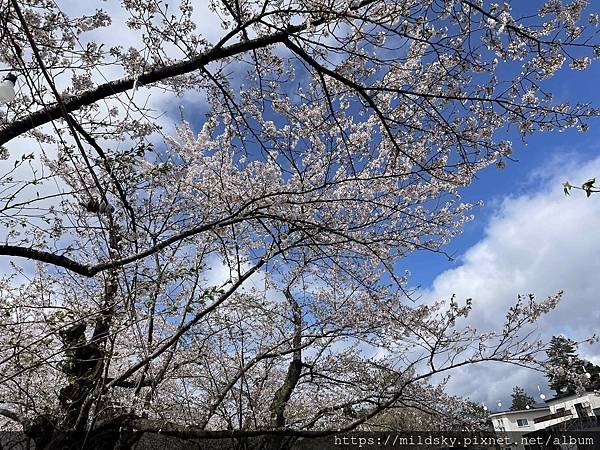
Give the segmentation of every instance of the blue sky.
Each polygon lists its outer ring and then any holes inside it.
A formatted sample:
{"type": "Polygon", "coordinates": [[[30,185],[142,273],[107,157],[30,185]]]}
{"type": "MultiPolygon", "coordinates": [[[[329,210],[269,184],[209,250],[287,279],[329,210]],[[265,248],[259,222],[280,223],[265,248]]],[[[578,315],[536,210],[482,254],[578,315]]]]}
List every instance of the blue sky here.
{"type": "MultiPolygon", "coordinates": [[[[448,261],[444,256],[422,252],[411,255],[403,261],[412,274],[410,284],[422,286],[418,292],[426,299],[446,299],[455,292],[458,299],[472,297],[474,304],[473,322],[483,328],[502,322],[504,312],[519,294],[535,293],[541,299],[562,289],[566,292],[558,308],[536,324],[537,336],[545,338],[562,333],[573,339],[584,339],[595,333],[600,322],[600,282],[596,281],[600,262],[600,199],[597,195],[587,199],[581,191],[574,191],[570,197],[563,196],[561,183],[566,180],[578,185],[595,176],[600,177],[600,119],[589,120],[590,130],[584,134],[575,130],[531,135],[526,146],[519,139],[513,140],[515,162],[509,161],[504,170],[491,167],[479,173],[478,179],[461,193],[463,199],[472,203],[482,199],[486,205],[474,210],[475,219],[466,226],[463,233],[446,246],[446,251],[455,256],[455,261],[448,261]]],[[[521,385],[539,401],[538,387],[549,399],[552,395],[543,375],[530,370],[493,364],[488,364],[453,373],[448,390],[487,404],[491,410],[507,408],[510,404],[510,393],[514,385],[521,385]],[[498,399],[502,401],[503,408],[497,408],[498,399]]],[[[588,71],[578,72],[566,68],[547,84],[559,101],[600,103],[600,91],[596,88],[600,76],[600,65],[594,63],[588,71]]],[[[580,354],[600,365],[600,347],[584,345],[580,349],[580,354]]]]}
{"type": "MultiPolygon", "coordinates": [[[[561,132],[556,131],[529,135],[524,143],[517,137],[513,139],[513,161],[507,160],[506,168],[502,169],[491,166],[478,173],[477,179],[461,192],[462,200],[474,203],[482,199],[485,205],[474,209],[475,220],[466,225],[462,234],[454,239],[446,248],[447,252],[456,258],[450,262],[445,256],[422,251],[409,256],[404,262],[412,274],[411,279],[412,286],[428,286],[440,272],[460,265],[460,255],[482,238],[490,217],[504,198],[530,194],[544,187],[544,172],[558,161],[568,161],[582,163],[600,156],[600,119],[589,120],[590,129],[584,133],[571,129],[561,132]]],[[[595,105],[600,105],[600,90],[597,85],[600,78],[600,64],[595,63],[587,71],[575,71],[565,68],[547,83],[550,92],[554,92],[556,101],[581,102],[590,102],[595,105]]],[[[588,178],[579,180],[569,179],[572,184],[581,184],[588,178]]],[[[589,173],[590,179],[596,175],[600,178],[600,174],[589,173]]],[[[565,180],[569,177],[565,173],[565,180]]]]}

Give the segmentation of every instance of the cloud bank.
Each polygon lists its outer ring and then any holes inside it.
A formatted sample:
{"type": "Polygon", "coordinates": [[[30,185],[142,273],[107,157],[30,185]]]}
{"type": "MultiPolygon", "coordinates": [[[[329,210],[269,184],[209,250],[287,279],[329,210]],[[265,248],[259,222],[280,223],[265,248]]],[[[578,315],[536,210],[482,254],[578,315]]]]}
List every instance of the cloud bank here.
{"type": "MultiPolygon", "coordinates": [[[[545,338],[560,334],[581,341],[597,332],[600,315],[600,193],[586,199],[584,192],[575,191],[567,198],[562,191],[562,182],[568,180],[573,184],[580,185],[588,179],[600,174],[600,158],[580,164],[564,158],[534,175],[541,189],[525,195],[505,197],[498,205],[479,242],[468,249],[460,259],[458,267],[442,272],[424,293],[424,299],[448,299],[453,293],[460,299],[473,298],[472,322],[481,329],[494,329],[502,326],[507,309],[515,303],[518,294],[533,293],[540,300],[559,291],[564,291],[563,299],[556,309],[542,318],[537,325],[536,335],[545,338]]],[[[539,402],[538,384],[548,399],[553,393],[547,386],[543,375],[530,370],[499,364],[487,364],[455,372],[448,386],[449,391],[484,402],[494,410],[498,401],[503,400],[503,408],[510,405],[510,394],[514,385],[525,387],[539,402]]],[[[600,346],[580,346],[579,354],[600,364],[600,346]]]]}

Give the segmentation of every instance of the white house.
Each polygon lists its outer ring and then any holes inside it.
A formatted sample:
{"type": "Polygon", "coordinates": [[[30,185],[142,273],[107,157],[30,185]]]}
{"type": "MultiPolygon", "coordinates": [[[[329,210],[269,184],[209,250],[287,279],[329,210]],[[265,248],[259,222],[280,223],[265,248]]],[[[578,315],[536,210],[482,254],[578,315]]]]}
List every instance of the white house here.
{"type": "Polygon", "coordinates": [[[512,439],[517,445],[502,447],[505,449],[522,450],[527,447],[520,443],[523,435],[575,419],[596,420],[600,419],[600,392],[587,392],[580,395],[572,395],[567,397],[548,400],[544,405],[536,405],[528,409],[520,411],[507,411],[495,413],[489,416],[495,431],[499,436],[509,432],[512,439]]]}
{"type": "Polygon", "coordinates": [[[525,448],[520,442],[523,435],[541,428],[536,424],[536,420],[547,416],[551,413],[549,406],[539,406],[528,409],[515,411],[505,411],[492,414],[489,417],[496,433],[501,437],[510,436],[511,440],[520,444],[502,447],[504,449],[517,449],[521,450],[525,448]],[[509,432],[510,435],[504,434],[509,432]]]}
{"type": "Polygon", "coordinates": [[[541,407],[534,407],[525,410],[511,411],[505,411],[492,414],[489,416],[496,432],[528,432],[537,429],[535,426],[535,419],[541,418],[550,414],[550,408],[546,406],[541,407]]]}

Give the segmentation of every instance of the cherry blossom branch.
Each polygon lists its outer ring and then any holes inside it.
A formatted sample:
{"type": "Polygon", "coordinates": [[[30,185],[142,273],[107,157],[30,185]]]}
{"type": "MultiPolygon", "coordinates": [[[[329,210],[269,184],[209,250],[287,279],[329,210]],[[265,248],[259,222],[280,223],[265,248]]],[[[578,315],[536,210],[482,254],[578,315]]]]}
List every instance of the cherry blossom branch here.
{"type": "Polygon", "coordinates": [[[108,203],[105,192],[96,175],[74,126],[74,121],[69,114],[61,97],[45,65],[38,48],[32,35],[26,20],[18,4],[17,0],[12,0],[12,4],[25,33],[35,59],[39,65],[43,75],[57,101],[59,114],[65,121],[85,162],[87,168],[100,194],[106,203],[108,203]]]}
{"type": "MultiPolygon", "coordinates": [[[[13,139],[35,128],[62,117],[63,111],[72,112],[106,98],[131,90],[135,86],[151,84],[163,80],[195,71],[206,66],[210,63],[282,42],[290,35],[306,29],[307,24],[299,24],[269,35],[247,40],[224,47],[218,45],[204,53],[190,59],[180,61],[164,67],[155,67],[135,77],[127,77],[102,84],[93,89],[76,96],[61,101],[59,96],[59,104],[32,113],[3,127],[0,131],[0,146],[13,139]]],[[[363,0],[351,10],[357,10],[377,1],[375,0],[363,0]]],[[[326,20],[322,20],[315,23],[315,25],[323,24],[326,20]]],[[[238,26],[237,31],[244,28],[238,26]]]]}
{"type": "Polygon", "coordinates": [[[266,259],[260,259],[258,262],[238,278],[236,282],[224,293],[208,307],[196,314],[192,320],[180,328],[158,347],[155,351],[126,370],[119,376],[106,385],[107,388],[117,385],[126,379],[138,370],[162,354],[178,341],[181,336],[190,329],[204,317],[214,310],[232,295],[240,286],[266,263],[266,259]]]}
{"type": "Polygon", "coordinates": [[[95,275],[96,272],[93,271],[92,267],[78,262],[68,257],[45,251],[39,250],[29,247],[23,247],[11,245],[0,245],[0,255],[19,257],[50,264],[64,268],[80,275],[89,277],[95,275]]]}
{"type": "Polygon", "coordinates": [[[394,136],[386,118],[372,96],[367,93],[366,88],[334,71],[327,68],[320,64],[303,49],[286,38],[283,41],[284,45],[308,64],[320,73],[323,73],[356,91],[376,114],[384,130],[392,143],[398,154],[402,154],[423,171],[430,173],[433,176],[435,176],[431,171],[406,152],[402,150],[394,136]]]}
{"type": "Polygon", "coordinates": [[[211,404],[205,418],[200,422],[199,426],[204,429],[208,424],[210,420],[214,415],[219,407],[225,399],[227,395],[233,388],[238,381],[244,374],[252,369],[258,363],[266,359],[281,357],[293,353],[297,352],[312,345],[319,337],[314,337],[303,344],[296,347],[292,346],[291,348],[277,352],[274,350],[285,342],[278,343],[267,350],[257,355],[251,359],[242,367],[238,370],[225,387],[221,390],[216,398],[211,404]]]}
{"type": "Polygon", "coordinates": [[[136,233],[137,227],[136,222],[135,213],[128,200],[125,192],[120,182],[111,169],[106,153],[104,151],[92,136],[70,115],[69,116],[73,127],[81,135],[103,160],[106,170],[113,182],[121,200],[130,217],[132,232],[136,233]]]}
{"type": "Polygon", "coordinates": [[[39,250],[29,247],[23,247],[11,245],[0,245],[0,255],[21,257],[50,264],[61,267],[83,276],[92,277],[99,273],[109,269],[118,268],[147,257],[177,242],[201,233],[218,228],[238,223],[248,218],[245,216],[230,219],[215,221],[201,226],[195,227],[180,233],[174,235],[164,240],[142,252],[119,259],[95,265],[88,265],[80,263],[68,257],[45,251],[39,250]]]}
{"type": "MultiPolygon", "coordinates": [[[[84,106],[90,105],[98,101],[132,89],[137,81],[137,85],[151,84],[166,79],[192,72],[213,62],[221,59],[238,55],[254,49],[258,49],[282,41],[285,36],[302,29],[300,25],[285,32],[279,32],[265,37],[261,37],[224,47],[211,50],[194,58],[178,62],[168,66],[153,69],[144,73],[137,77],[128,77],[102,84],[95,88],[79,95],[63,100],[64,109],[69,112],[73,112],[84,106]]],[[[40,126],[62,117],[62,109],[60,104],[33,113],[6,126],[0,132],[0,145],[4,144],[12,139],[40,126]]]]}

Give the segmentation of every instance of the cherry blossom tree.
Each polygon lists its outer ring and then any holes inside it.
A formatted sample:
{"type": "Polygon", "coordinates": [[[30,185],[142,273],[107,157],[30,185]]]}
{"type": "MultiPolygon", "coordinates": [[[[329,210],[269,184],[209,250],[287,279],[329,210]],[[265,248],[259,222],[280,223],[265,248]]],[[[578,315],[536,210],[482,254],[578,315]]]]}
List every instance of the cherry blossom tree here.
{"type": "Polygon", "coordinates": [[[414,251],[444,252],[444,246],[471,217],[473,205],[462,202],[459,193],[486,166],[502,167],[511,156],[511,142],[499,138],[508,129],[521,135],[571,127],[587,130],[587,119],[598,114],[590,105],[555,103],[544,82],[560,70],[583,70],[600,54],[597,36],[598,15],[582,0],[550,0],[532,12],[476,0],[320,0],[214,0],[207,3],[125,0],[119,5],[89,2],[87,12],[73,15],[54,0],[1,0],[1,67],[17,76],[16,97],[0,110],[2,266],[5,274],[0,281],[0,414],[5,428],[21,430],[41,448],[130,447],[149,432],[185,439],[325,435],[333,430],[380,429],[381,419],[401,408],[454,417],[469,405],[446,405],[443,385],[430,380],[463,366],[492,360],[535,368],[544,344],[534,339],[529,325],[558,302],[560,293],[538,303],[533,296],[520,297],[500,330],[483,331],[464,325],[472,300],[421,304],[414,300],[402,257],[414,251]],[[115,45],[114,27],[136,42],[115,45]],[[217,39],[202,28],[219,25],[217,39]]]}

